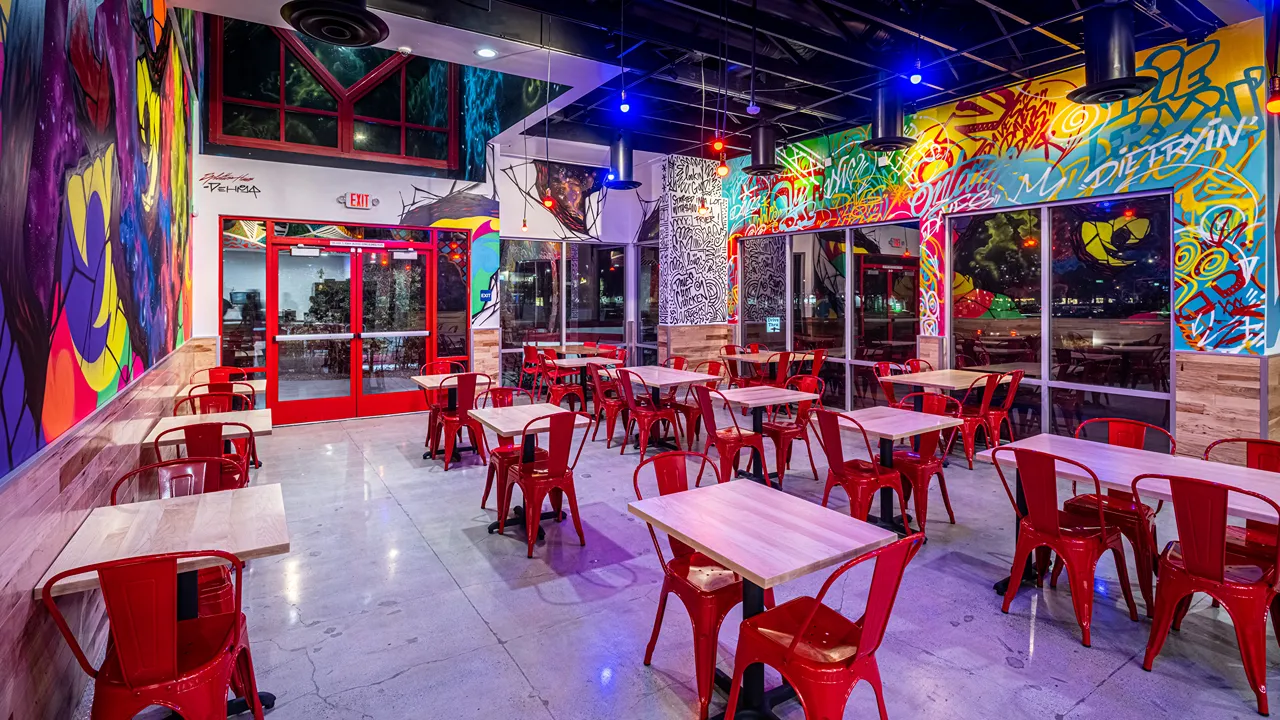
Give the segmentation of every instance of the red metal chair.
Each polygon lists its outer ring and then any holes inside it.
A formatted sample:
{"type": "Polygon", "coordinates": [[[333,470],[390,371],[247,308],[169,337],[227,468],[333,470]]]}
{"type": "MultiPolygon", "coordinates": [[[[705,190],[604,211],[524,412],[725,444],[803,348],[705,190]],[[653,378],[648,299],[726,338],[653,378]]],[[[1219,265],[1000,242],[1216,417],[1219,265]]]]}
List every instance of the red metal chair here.
{"type": "Polygon", "coordinates": [[[482,463],[486,461],[485,445],[487,441],[481,424],[469,415],[469,411],[475,408],[476,390],[480,377],[489,380],[488,376],[482,373],[469,372],[455,374],[443,379],[442,384],[453,380],[456,384],[456,406],[453,411],[443,410],[440,415],[436,434],[432,439],[431,452],[433,457],[439,449],[442,437],[444,445],[444,470],[448,471],[457,438],[463,429],[467,430],[473,447],[478,454],[482,463]]]}
{"type": "Polygon", "coordinates": [[[564,369],[557,368],[552,362],[557,358],[555,351],[547,350],[540,358],[540,374],[548,392],[548,403],[558,406],[566,398],[570,398],[571,409],[585,410],[585,398],[583,388],[573,381],[580,375],[578,370],[568,368],[564,369]]]}
{"type": "MultiPolygon", "coordinates": [[[[950,502],[943,469],[943,456],[938,453],[939,447],[945,447],[942,442],[942,430],[920,435],[919,447],[915,449],[895,449],[893,456],[893,465],[901,474],[909,487],[919,527],[922,533],[926,531],[929,483],[934,475],[938,476],[941,495],[951,524],[955,524],[955,518],[950,502]]],[[[956,399],[941,393],[920,392],[905,395],[895,407],[912,411],[917,397],[921,400],[923,413],[952,417],[959,411],[960,404],[956,399]]]]}
{"type": "MultiPolygon", "coordinates": [[[[1100,508],[1109,524],[1119,529],[1133,547],[1140,590],[1149,616],[1154,612],[1153,577],[1158,560],[1159,550],[1155,520],[1159,507],[1153,509],[1137,501],[1130,492],[1108,488],[1106,495],[1096,494],[1076,495],[1065,502],[1063,509],[1067,512],[1082,518],[1091,518],[1100,508]]],[[[1144,448],[1147,431],[1154,430],[1167,438],[1170,455],[1176,454],[1176,442],[1171,434],[1162,428],[1144,422],[1117,418],[1094,418],[1080,424],[1075,431],[1075,438],[1084,438],[1089,427],[1105,423],[1107,432],[1107,444],[1138,449],[1144,448]]]]}
{"type": "Polygon", "coordinates": [[[194,384],[200,382],[197,378],[202,372],[207,373],[207,382],[212,383],[220,382],[241,381],[249,379],[247,371],[243,368],[232,366],[215,366],[193,372],[188,381],[189,384],[194,384]]]}
{"type": "Polygon", "coordinates": [[[661,364],[661,366],[677,370],[684,370],[687,365],[687,358],[680,356],[671,356],[661,364]]]}
{"type": "Polygon", "coordinates": [[[627,348],[623,347],[619,347],[614,350],[610,359],[617,360],[620,366],[625,366],[627,355],[627,348]]]}
{"type": "MultiPolygon", "coordinates": [[[[725,363],[726,368],[729,388],[747,387],[749,384],[750,377],[742,375],[740,362],[731,360],[725,363]]],[[[734,345],[725,345],[721,347],[721,355],[729,355],[746,354],[746,348],[734,345]]]]}
{"type": "Polygon", "coordinates": [[[1010,416],[1017,391],[1024,375],[1024,370],[1014,370],[1007,374],[1010,378],[1007,388],[1007,393],[998,407],[989,409],[986,416],[987,428],[987,438],[992,439],[995,445],[999,445],[1002,432],[1000,427],[1004,426],[1008,428],[1010,441],[1016,440],[1010,416]]]}
{"type": "Polygon", "coordinates": [[[812,452],[809,435],[809,431],[812,420],[812,408],[815,402],[821,408],[821,398],[825,391],[825,382],[815,375],[798,375],[789,379],[785,384],[787,388],[818,395],[819,399],[815,401],[806,400],[798,403],[795,420],[791,422],[765,422],[762,427],[763,435],[771,440],[775,446],[778,477],[778,486],[782,485],[786,469],[790,464],[792,445],[796,439],[804,442],[815,481],[819,478],[812,452]]]}
{"type": "MultiPolygon", "coordinates": [[[[652,524],[648,526],[656,553],[663,568],[663,582],[652,634],[645,653],[644,664],[650,666],[659,635],[669,594],[674,593],[684,605],[693,625],[694,638],[695,672],[699,703],[699,717],[706,720],[713,688],[720,627],[725,617],[742,599],[741,578],[714,560],[696,551],[675,538],[667,536],[673,558],[667,560],[652,524]]],[[[702,459],[694,485],[698,485],[710,458],[705,454],[688,451],[671,451],[658,454],[640,463],[633,476],[633,484],[637,500],[644,500],[639,477],[646,466],[652,466],[658,495],[665,496],[689,490],[687,459],[695,458],[702,459]]],[[[771,589],[765,591],[765,607],[774,607],[773,593],[771,589]]]]}
{"type": "MultiPolygon", "coordinates": [[[[507,476],[509,469],[520,461],[523,449],[510,438],[499,437],[497,445],[488,448],[489,454],[485,488],[482,497],[481,509],[485,508],[495,477],[498,483],[498,497],[503,497],[506,491],[507,476]]],[[[476,398],[475,405],[480,408],[490,407],[503,408],[514,406],[516,397],[523,396],[528,404],[535,404],[533,394],[523,388],[503,387],[493,387],[479,394],[476,398]]],[[[541,448],[535,448],[535,459],[544,459],[547,452],[541,448]]]]}
{"type": "MultiPolygon", "coordinates": [[[[236,476],[241,469],[235,462],[219,457],[189,457],[158,462],[134,470],[120,477],[111,488],[110,505],[193,495],[226,489],[223,479],[236,476]],[[129,485],[131,492],[120,492],[129,485]]],[[[220,565],[197,570],[198,596],[198,615],[207,616],[233,611],[233,587],[227,566],[220,565]]]]}
{"type": "Polygon", "coordinates": [[[610,359],[614,359],[613,354],[618,348],[617,346],[609,344],[599,344],[596,349],[600,352],[600,356],[610,359]]]}
{"type": "MultiPolygon", "coordinates": [[[[1230,552],[1266,557],[1274,556],[1280,532],[1276,524],[1254,519],[1246,519],[1244,527],[1230,526],[1226,528],[1228,548],[1230,552]]],[[[1211,462],[1215,448],[1229,449],[1233,446],[1242,445],[1246,467],[1271,472],[1280,472],[1280,441],[1254,438],[1229,438],[1213,442],[1205,450],[1204,459],[1211,462]]],[[[1273,619],[1280,616],[1273,612],[1273,619]]]]}
{"type": "Polygon", "coordinates": [[[744,670],[750,665],[763,663],[776,669],[795,690],[807,718],[843,718],[849,696],[858,681],[866,680],[874,691],[881,720],[888,720],[880,674],[875,654],[882,642],[906,566],[918,550],[924,538],[917,534],[899,540],[846,562],[831,574],[815,597],[799,597],[742,621],[734,662],[734,676],[725,719],[733,720],[737,708],[744,670]],[[857,620],[851,620],[822,602],[834,582],[852,568],[873,558],[875,562],[863,615],[857,620]]]}
{"type": "Polygon", "coordinates": [[[768,386],[781,388],[791,376],[790,369],[792,353],[784,351],[771,354],[764,362],[755,365],[755,374],[749,385],[754,386],[768,386]],[[770,373],[770,367],[776,367],[774,371],[770,373]]]}
{"type": "MultiPolygon", "coordinates": [[[[994,447],[988,428],[988,418],[994,393],[1000,383],[1002,375],[998,373],[988,373],[974,380],[970,385],[961,401],[961,411],[958,416],[963,422],[959,431],[970,470],[972,470],[978,430],[983,431],[984,444],[989,448],[994,447]],[[970,398],[975,395],[976,390],[980,397],[978,406],[969,404],[970,398]]],[[[946,450],[949,454],[950,447],[946,450]]]]}
{"type": "Polygon", "coordinates": [[[719,458],[718,481],[722,483],[730,481],[738,469],[740,451],[748,448],[759,454],[762,469],[767,483],[771,485],[764,454],[763,435],[750,431],[742,430],[735,415],[729,412],[734,428],[718,429],[712,397],[717,396],[727,404],[727,400],[721,391],[701,385],[694,385],[693,389],[700,416],[706,428],[707,436],[703,451],[704,455],[714,445],[719,458]]]}
{"type": "MultiPolygon", "coordinates": [[[[428,427],[424,442],[424,447],[430,447],[432,438],[438,433],[439,418],[440,414],[447,409],[448,390],[429,390],[423,389],[423,393],[428,409],[428,427]]],[[[437,360],[420,366],[419,375],[425,376],[434,375],[444,375],[467,372],[465,364],[446,360],[437,360]]]]}
{"type": "Polygon", "coordinates": [[[245,381],[214,381],[205,383],[199,383],[192,385],[188,391],[188,397],[208,393],[234,393],[248,396],[252,400],[248,406],[234,408],[238,409],[252,409],[257,403],[257,396],[253,385],[245,381]]]}
{"type": "Polygon", "coordinates": [[[616,379],[606,379],[606,366],[595,363],[589,363],[587,367],[589,378],[593,386],[592,398],[594,402],[592,416],[596,423],[592,438],[594,442],[602,424],[607,428],[606,447],[610,449],[617,420],[626,406],[625,402],[619,395],[620,391],[616,379]],[[600,421],[600,413],[604,413],[604,423],[600,421]]]}
{"type": "MultiPolygon", "coordinates": [[[[1155,613],[1143,665],[1149,672],[1172,627],[1178,628],[1195,592],[1206,593],[1226,609],[1234,626],[1246,676],[1256,696],[1258,713],[1264,715],[1269,713],[1266,686],[1267,613],[1276,599],[1280,550],[1274,547],[1266,558],[1231,552],[1227,540],[1227,507],[1230,493],[1246,496],[1266,505],[1280,521],[1280,505],[1264,495],[1223,484],[1194,478],[1145,474],[1135,477],[1131,494],[1140,503],[1139,486],[1144,481],[1156,480],[1169,483],[1179,539],[1168,544],[1160,557],[1155,613]]],[[[1272,621],[1280,631],[1280,620],[1273,613],[1272,621]]]]}
{"type": "Polygon", "coordinates": [[[229,553],[212,550],[135,557],[73,568],[54,575],[42,588],[42,600],[82,669],[94,680],[92,717],[98,720],[131,718],[149,706],[163,706],[188,719],[226,717],[228,690],[247,700],[254,720],[263,720],[263,706],[259,698],[249,644],[246,618],[241,610],[243,562],[229,553]],[[109,622],[109,639],[102,666],[93,668],[53,598],[52,587],[65,578],[90,571],[98,575],[109,622]],[[177,621],[177,560],[189,558],[207,558],[223,563],[235,571],[232,611],[177,621]]]}
{"type": "Polygon", "coordinates": [[[896,395],[893,383],[886,378],[896,374],[903,374],[905,371],[902,365],[896,363],[884,361],[880,361],[873,364],[873,372],[888,404],[892,405],[896,403],[896,395]]]}
{"type": "Polygon", "coordinates": [[[557,523],[561,516],[562,498],[567,497],[574,526],[582,546],[585,542],[575,492],[573,471],[585,445],[587,433],[584,431],[576,453],[570,461],[575,424],[579,417],[586,418],[590,427],[591,418],[587,413],[564,411],[536,418],[526,423],[521,438],[530,434],[530,427],[537,423],[545,422],[549,424],[549,436],[545,458],[513,465],[508,472],[508,487],[505,495],[498,495],[501,499],[499,533],[503,530],[503,522],[509,513],[512,489],[517,486],[521,489],[526,517],[528,557],[532,558],[533,548],[537,537],[542,505],[549,495],[553,509],[557,514],[557,523]]]}
{"type": "MultiPolygon", "coordinates": [[[[683,402],[672,402],[671,406],[683,418],[688,447],[692,448],[694,440],[700,435],[701,423],[701,410],[695,398],[691,403],[692,386],[687,386],[683,402]]],[[[711,389],[718,389],[723,366],[720,361],[703,361],[694,367],[693,372],[717,376],[716,380],[708,381],[702,384],[711,389]]]]}
{"type": "Polygon", "coordinates": [[[752,353],[769,352],[769,348],[765,344],[759,343],[751,343],[747,346],[751,354],[752,353]]]}
{"type": "Polygon", "coordinates": [[[530,389],[535,396],[539,395],[540,387],[541,369],[540,354],[535,346],[525,344],[523,348],[523,357],[519,375],[518,384],[523,388],[526,378],[530,379],[530,389]]]}
{"type": "Polygon", "coordinates": [[[845,491],[849,499],[851,517],[866,521],[875,496],[880,489],[889,488],[896,493],[905,525],[907,511],[901,476],[896,469],[884,467],[878,463],[866,432],[862,425],[852,418],[824,409],[817,409],[816,413],[819,430],[820,443],[828,460],[827,480],[821,505],[826,507],[832,490],[838,486],[845,491]],[[844,457],[840,425],[841,420],[851,423],[861,434],[870,460],[852,459],[847,461],[844,457]]]}
{"type": "Polygon", "coordinates": [[[1091,645],[1091,621],[1096,565],[1103,554],[1110,549],[1115,560],[1123,594],[1133,621],[1137,622],[1137,612],[1131,589],[1119,529],[1108,524],[1100,507],[1096,508],[1096,515],[1086,519],[1060,510],[1057,493],[1057,463],[1069,464],[1089,474],[1098,493],[1102,491],[1097,475],[1088,467],[1071,459],[1022,448],[998,447],[992,452],[992,458],[1010,501],[1019,517],[1019,529],[1010,582],[1003,601],[1002,612],[1007,613],[1018,590],[1031,552],[1038,549],[1036,561],[1041,586],[1048,563],[1048,549],[1056,555],[1055,570],[1049,586],[1055,587],[1062,564],[1066,566],[1075,614],[1083,634],[1082,642],[1086,647],[1091,645]],[[1014,453],[1027,508],[1025,513],[1020,508],[999,461],[1000,455],[1014,453]]]}
{"type": "Polygon", "coordinates": [[[250,397],[242,394],[232,393],[216,393],[210,392],[179,399],[175,402],[173,415],[184,414],[180,411],[186,409],[190,415],[196,415],[232,412],[236,406],[252,409],[253,403],[250,397]]]}
{"type": "MultiPolygon", "coordinates": [[[[158,434],[153,442],[153,453],[158,460],[163,460],[162,447],[169,436],[181,436],[187,457],[202,458],[221,458],[233,463],[236,468],[235,474],[221,477],[218,485],[212,490],[221,490],[246,487],[249,482],[249,459],[255,443],[252,429],[247,424],[236,422],[203,422],[170,429],[158,434]],[[242,429],[248,439],[231,440],[233,452],[225,453],[226,434],[223,430],[228,427],[242,429]],[[242,447],[236,447],[237,440],[242,447]]],[[[174,458],[181,459],[184,453],[178,449],[174,458]]]]}
{"type": "Polygon", "coordinates": [[[595,341],[583,341],[582,344],[585,348],[593,349],[597,348],[598,343],[595,341]]]}
{"type": "Polygon", "coordinates": [[[674,435],[677,448],[679,450],[681,432],[676,411],[669,407],[655,407],[652,402],[649,386],[639,376],[624,368],[618,368],[618,390],[629,416],[624,429],[624,439],[619,453],[624,454],[633,427],[637,429],[640,446],[640,460],[644,459],[650,435],[655,424],[666,422],[674,435]],[[646,391],[641,395],[637,395],[634,389],[635,383],[641,385],[646,391]]]}
{"type": "Polygon", "coordinates": [[[812,360],[809,374],[816,377],[820,375],[820,371],[825,361],[828,351],[825,349],[817,349],[812,351],[813,358],[812,360]]]}
{"type": "Polygon", "coordinates": [[[906,373],[918,373],[935,370],[929,361],[917,358],[907,359],[903,364],[906,373]]]}

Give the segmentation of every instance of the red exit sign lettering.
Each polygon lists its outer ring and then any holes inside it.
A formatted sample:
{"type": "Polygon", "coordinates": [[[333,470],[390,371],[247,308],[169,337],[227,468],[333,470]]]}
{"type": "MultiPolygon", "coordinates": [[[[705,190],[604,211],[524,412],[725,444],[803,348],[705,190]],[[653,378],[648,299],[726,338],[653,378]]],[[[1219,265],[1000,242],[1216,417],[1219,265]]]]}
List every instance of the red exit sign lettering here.
{"type": "Polygon", "coordinates": [[[369,193],[359,193],[349,192],[346,196],[346,207],[353,209],[371,209],[371,198],[369,193]]]}

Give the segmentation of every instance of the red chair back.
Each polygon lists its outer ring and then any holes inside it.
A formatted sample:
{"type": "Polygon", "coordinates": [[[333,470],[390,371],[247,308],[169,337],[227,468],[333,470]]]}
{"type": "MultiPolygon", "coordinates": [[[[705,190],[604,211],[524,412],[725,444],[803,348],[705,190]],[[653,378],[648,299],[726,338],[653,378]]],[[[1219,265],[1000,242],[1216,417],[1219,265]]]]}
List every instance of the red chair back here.
{"type": "Polygon", "coordinates": [[[869,438],[863,426],[855,419],[824,408],[819,408],[815,411],[818,424],[820,445],[823,449],[828,461],[828,466],[831,471],[841,473],[845,466],[845,459],[843,453],[841,419],[851,423],[862,435],[869,458],[876,462],[877,455],[873,453],[869,438]]]}
{"type": "MultiPolygon", "coordinates": [[[[659,496],[665,496],[689,490],[689,484],[687,459],[692,458],[701,458],[701,464],[694,484],[699,484],[706,467],[710,464],[714,468],[711,460],[706,454],[690,451],[669,451],[652,456],[640,463],[633,475],[633,485],[637,500],[644,500],[640,485],[640,476],[646,466],[652,466],[659,496]]],[[[669,545],[674,557],[679,558],[692,554],[694,550],[676,538],[668,536],[669,545]]],[[[647,523],[658,556],[665,570],[667,569],[667,562],[653,526],[647,523]]]]}
{"type": "Polygon", "coordinates": [[[189,383],[194,384],[200,382],[197,378],[201,372],[207,373],[207,382],[227,382],[235,380],[247,380],[248,376],[246,370],[242,368],[231,366],[216,366],[193,372],[189,379],[189,383]]]}
{"type": "Polygon", "coordinates": [[[135,469],[117,479],[112,488],[110,498],[110,505],[176,497],[183,497],[221,489],[222,478],[236,475],[240,469],[233,461],[216,457],[191,457],[166,460],[135,469]],[[121,492],[132,483],[133,493],[121,492]]]}
{"type": "Polygon", "coordinates": [[[448,388],[445,384],[452,379],[456,382],[456,408],[460,417],[466,417],[467,411],[475,409],[476,393],[478,383],[480,378],[489,379],[486,374],[473,372],[466,372],[449,375],[441,380],[441,390],[447,392],[448,388]]]}
{"type": "Polygon", "coordinates": [[[1229,438],[1213,442],[1205,449],[1204,460],[1210,460],[1214,449],[1221,446],[1225,449],[1237,445],[1244,444],[1245,467],[1273,472],[1280,472],[1280,441],[1254,438],[1229,438]]]}
{"type": "Polygon", "coordinates": [[[539,354],[537,348],[532,345],[523,345],[523,362],[526,367],[539,365],[539,354]]]}
{"type": "Polygon", "coordinates": [[[541,416],[528,421],[522,431],[522,438],[534,433],[530,433],[530,428],[536,424],[545,421],[549,426],[546,464],[548,475],[552,477],[562,477],[574,468],[580,456],[590,429],[592,418],[588,413],[565,411],[541,416]],[[578,417],[585,418],[588,422],[579,445],[577,453],[570,462],[575,424],[578,417]]]}
{"type": "Polygon", "coordinates": [[[597,341],[585,341],[581,344],[586,348],[592,349],[597,348],[597,341]]]}
{"type": "Polygon", "coordinates": [[[608,392],[611,388],[608,384],[608,382],[604,377],[607,371],[607,366],[595,362],[587,364],[588,376],[592,386],[592,391],[595,398],[608,398],[608,392]]]}
{"type": "MultiPolygon", "coordinates": [[[[132,689],[178,680],[177,564],[179,560],[190,558],[213,558],[231,566],[235,571],[233,616],[238,618],[242,610],[242,577],[243,562],[230,553],[214,550],[204,550],[127,558],[68,569],[51,577],[42,588],[42,600],[81,667],[92,677],[97,677],[99,669],[92,667],[52,596],[52,587],[65,578],[91,572],[97,573],[109,622],[109,631],[123,682],[132,689]]],[[[228,652],[239,643],[240,622],[232,622],[230,641],[214,645],[218,654],[228,652]]]]}
{"type": "Polygon", "coordinates": [[[989,411],[996,388],[1000,385],[1003,375],[999,373],[988,373],[972,381],[961,402],[962,406],[967,405],[970,398],[978,387],[982,385],[979,407],[980,414],[984,415],[989,411]]]}
{"type": "Polygon", "coordinates": [[[771,379],[773,383],[781,386],[790,375],[790,369],[792,353],[786,351],[771,354],[764,363],[767,365],[776,364],[776,369],[775,374],[771,379]]]}
{"type": "Polygon", "coordinates": [[[934,370],[933,366],[928,361],[917,358],[910,358],[903,363],[907,373],[916,373],[930,371],[934,370]]]}
{"type": "Polygon", "coordinates": [[[856,658],[863,658],[876,652],[882,642],[906,566],[919,550],[924,538],[921,533],[915,533],[878,549],[850,560],[833,572],[826,581],[816,597],[817,601],[788,646],[788,654],[794,653],[798,642],[805,637],[821,603],[835,581],[854,567],[871,559],[876,559],[867,600],[862,617],[856,624],[862,629],[858,642],[856,658]]]}
{"type": "Polygon", "coordinates": [[[669,368],[677,370],[685,370],[687,363],[687,358],[680,356],[671,356],[662,365],[669,368]]]}
{"type": "Polygon", "coordinates": [[[627,349],[624,347],[618,347],[613,350],[611,359],[617,360],[620,364],[625,365],[627,354],[627,349]]]}
{"type": "MultiPolygon", "coordinates": [[[[732,379],[740,377],[740,369],[738,361],[728,361],[725,365],[727,371],[728,377],[732,379]]],[[[725,345],[721,347],[721,354],[731,356],[742,353],[745,349],[739,346],[733,345],[725,345]]]]}
{"type": "MultiPolygon", "coordinates": [[[[1061,508],[1058,498],[1058,463],[1068,464],[1084,471],[1092,479],[1096,493],[1101,496],[1101,486],[1097,476],[1089,467],[1072,459],[1029,449],[1001,446],[992,451],[992,458],[1010,501],[1021,520],[1024,516],[1030,518],[1033,527],[1039,532],[1050,537],[1059,537],[1061,528],[1059,512],[1061,508]],[[1020,478],[1027,510],[1024,514],[1018,504],[999,460],[999,455],[1013,453],[1020,478]]],[[[1098,526],[1103,529],[1105,536],[1106,525],[1101,504],[1097,504],[1098,526]]]]}
{"type": "Polygon", "coordinates": [[[750,352],[753,353],[768,352],[769,350],[767,346],[761,343],[750,343],[748,347],[750,352]]]}
{"type": "MultiPolygon", "coordinates": [[[[710,437],[714,437],[718,431],[718,427],[712,398],[718,398],[727,405],[727,399],[721,391],[708,387],[702,384],[691,385],[698,406],[701,419],[710,437]]],[[[729,417],[740,436],[741,428],[737,420],[736,413],[730,412],[729,417]]]]}
{"type": "Polygon", "coordinates": [[[442,375],[454,373],[463,373],[467,371],[464,363],[446,360],[435,360],[420,367],[419,375],[442,375]]]}
{"type": "Polygon", "coordinates": [[[634,384],[639,384],[649,390],[648,385],[636,374],[624,368],[617,368],[618,380],[617,385],[620,394],[628,411],[633,412],[647,408],[642,408],[635,395],[634,384]]]}
{"type": "Polygon", "coordinates": [[[256,392],[251,384],[245,381],[213,381],[206,383],[196,383],[188,391],[188,397],[208,393],[236,393],[248,396],[252,398],[256,396],[256,392]]]}
{"type": "MultiPolygon", "coordinates": [[[[725,364],[719,361],[713,360],[709,360],[701,362],[693,368],[694,372],[717,376],[718,379],[722,374],[725,364]]],[[[705,385],[710,388],[714,389],[718,387],[720,380],[707,381],[705,385]]]]}
{"type": "MultiPolygon", "coordinates": [[[[1198,577],[1215,582],[1223,582],[1226,562],[1226,535],[1228,503],[1231,494],[1247,496],[1264,503],[1276,514],[1272,523],[1280,522],[1280,506],[1273,500],[1258,493],[1227,485],[1197,478],[1151,474],[1144,474],[1133,478],[1132,495],[1139,500],[1139,485],[1144,482],[1163,481],[1168,483],[1173,504],[1180,546],[1187,571],[1198,577]]],[[[1277,546],[1275,562],[1280,565],[1280,546],[1277,546]]]]}
{"type": "Polygon", "coordinates": [[[810,374],[814,376],[818,376],[827,354],[827,350],[823,349],[817,349],[812,351],[813,357],[810,370],[810,374]]]}
{"type": "Polygon", "coordinates": [[[1007,385],[1006,394],[998,408],[1006,412],[1011,411],[1014,402],[1016,398],[1016,394],[1021,381],[1024,375],[1024,370],[1014,370],[1006,374],[1010,379],[1007,385]]]}
{"type": "Polygon", "coordinates": [[[796,425],[807,425],[811,420],[811,412],[815,403],[819,407],[823,406],[821,399],[825,393],[825,380],[813,375],[796,375],[786,381],[785,387],[797,390],[797,391],[815,394],[819,396],[817,400],[805,400],[797,403],[796,425]]]}
{"type": "Polygon", "coordinates": [[[234,393],[223,393],[207,392],[178,400],[174,406],[174,415],[182,414],[182,409],[187,409],[189,414],[196,415],[230,412],[238,406],[249,409],[253,409],[253,402],[251,398],[245,395],[234,393]]]}
{"type": "Polygon", "coordinates": [[[617,359],[614,355],[618,348],[617,346],[608,344],[600,344],[596,347],[599,352],[600,356],[610,359],[617,359]]]}
{"type": "Polygon", "coordinates": [[[900,374],[904,372],[904,367],[896,363],[884,361],[874,363],[873,372],[878,381],[887,402],[891,405],[896,403],[895,395],[894,384],[886,379],[895,374],[900,374]]]}
{"type": "Polygon", "coordinates": [[[1085,421],[1078,426],[1074,436],[1078,439],[1088,439],[1086,428],[1091,425],[1106,423],[1107,444],[1136,449],[1144,449],[1147,432],[1153,430],[1163,435],[1168,440],[1169,454],[1176,454],[1176,442],[1171,434],[1163,428],[1146,422],[1121,418],[1094,418],[1085,421]]]}
{"type": "Polygon", "coordinates": [[[535,403],[531,392],[522,388],[510,387],[493,387],[478,394],[475,401],[476,406],[480,408],[490,407],[499,408],[505,408],[514,406],[516,396],[523,396],[529,405],[535,403]]]}

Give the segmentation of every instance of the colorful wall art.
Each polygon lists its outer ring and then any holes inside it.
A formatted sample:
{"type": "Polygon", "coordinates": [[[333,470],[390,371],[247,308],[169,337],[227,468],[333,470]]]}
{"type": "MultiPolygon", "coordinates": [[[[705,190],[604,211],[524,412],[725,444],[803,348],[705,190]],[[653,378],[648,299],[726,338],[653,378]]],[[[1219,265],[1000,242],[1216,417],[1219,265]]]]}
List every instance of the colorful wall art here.
{"type": "Polygon", "coordinates": [[[724,222],[727,204],[718,193],[720,181],[715,172],[716,161],[672,154],[662,163],[662,195],[659,201],[659,244],[660,266],[659,323],[666,325],[696,325],[727,322],[729,303],[725,278],[729,270],[727,260],[727,241],[724,222]]]}
{"type": "Polygon", "coordinates": [[[191,87],[179,55],[181,44],[161,2],[138,0],[8,0],[0,3],[0,364],[3,368],[0,407],[4,433],[0,475],[10,471],[113,397],[124,386],[186,341],[191,323],[189,256],[191,87]]]}
{"type": "Polygon", "coordinates": [[[1157,86],[1139,99],[1102,106],[1075,105],[1064,96],[1083,82],[1082,69],[1034,79],[917,113],[908,119],[907,132],[918,140],[912,148],[892,154],[886,162],[858,148],[867,131],[865,127],[789,146],[779,153],[787,172],[766,180],[740,173],[748,158],[738,158],[725,185],[731,237],[784,233],[911,218],[920,220],[922,245],[920,273],[922,334],[939,335],[946,331],[944,260],[947,214],[1133,192],[1167,190],[1173,195],[1173,308],[1177,349],[1259,354],[1267,350],[1266,309],[1276,285],[1266,188],[1264,26],[1257,20],[1225,28],[1199,43],[1166,45],[1138,54],[1138,74],[1157,78],[1157,86]]]}

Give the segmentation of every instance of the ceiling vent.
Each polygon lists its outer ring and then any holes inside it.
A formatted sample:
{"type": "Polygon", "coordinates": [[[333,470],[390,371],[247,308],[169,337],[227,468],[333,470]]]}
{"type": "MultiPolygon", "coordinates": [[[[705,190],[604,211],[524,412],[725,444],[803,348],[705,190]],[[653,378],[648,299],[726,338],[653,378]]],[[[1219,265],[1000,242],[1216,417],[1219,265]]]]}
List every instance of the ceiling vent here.
{"type": "Polygon", "coordinates": [[[1066,98],[1079,104],[1106,104],[1140,96],[1156,85],[1155,78],[1136,75],[1132,7],[1128,2],[1120,4],[1103,4],[1090,9],[1084,14],[1085,85],[1069,93],[1066,98]]]}
{"type": "Polygon", "coordinates": [[[605,182],[606,188],[621,190],[628,190],[641,187],[642,183],[633,179],[634,166],[633,159],[633,150],[630,131],[620,131],[615,135],[610,147],[610,171],[612,179],[605,182]]]}
{"type": "Polygon", "coordinates": [[[351,47],[371,46],[386,39],[389,33],[388,27],[383,20],[367,9],[365,0],[292,0],[281,8],[281,17],[297,30],[310,37],[330,44],[351,47]]]}
{"type": "Polygon", "coordinates": [[[784,168],[776,162],[776,126],[769,124],[763,124],[756,127],[751,133],[751,164],[742,169],[745,173],[755,176],[766,176],[780,174],[784,168]]]}
{"type": "Polygon", "coordinates": [[[869,139],[861,143],[862,148],[870,152],[891,152],[909,148],[915,144],[915,139],[903,135],[904,117],[901,98],[892,86],[893,78],[883,78],[875,93],[872,121],[869,139]]]}

